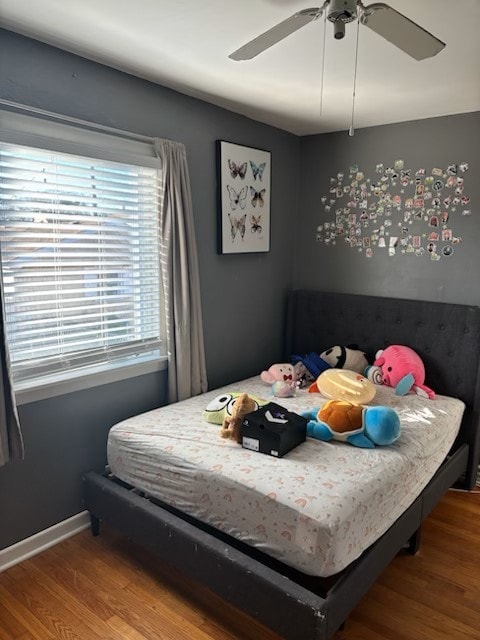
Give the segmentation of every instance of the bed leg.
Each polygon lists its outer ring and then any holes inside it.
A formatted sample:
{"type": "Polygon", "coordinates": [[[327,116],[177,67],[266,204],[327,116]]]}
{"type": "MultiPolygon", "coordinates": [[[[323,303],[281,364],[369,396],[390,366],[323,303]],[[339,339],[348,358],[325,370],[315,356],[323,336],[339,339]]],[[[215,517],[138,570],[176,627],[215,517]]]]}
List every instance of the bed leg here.
{"type": "Polygon", "coordinates": [[[411,555],[415,555],[419,550],[421,541],[421,527],[419,527],[412,536],[409,540],[408,547],[408,551],[411,555]]]}
{"type": "Polygon", "coordinates": [[[92,536],[98,536],[100,531],[100,519],[95,516],[91,513],[90,514],[90,525],[92,536]]]}

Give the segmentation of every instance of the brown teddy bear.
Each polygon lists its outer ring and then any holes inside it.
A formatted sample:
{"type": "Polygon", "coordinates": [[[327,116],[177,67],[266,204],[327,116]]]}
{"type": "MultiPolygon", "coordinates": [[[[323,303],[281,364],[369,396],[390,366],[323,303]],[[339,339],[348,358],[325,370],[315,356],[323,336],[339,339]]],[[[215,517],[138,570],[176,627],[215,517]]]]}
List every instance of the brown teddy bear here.
{"type": "Polygon", "coordinates": [[[232,416],[227,415],[224,419],[221,431],[221,437],[226,438],[231,438],[240,444],[242,440],[240,433],[240,429],[243,419],[246,414],[256,410],[257,404],[248,394],[242,393],[235,401],[232,408],[232,416]]]}

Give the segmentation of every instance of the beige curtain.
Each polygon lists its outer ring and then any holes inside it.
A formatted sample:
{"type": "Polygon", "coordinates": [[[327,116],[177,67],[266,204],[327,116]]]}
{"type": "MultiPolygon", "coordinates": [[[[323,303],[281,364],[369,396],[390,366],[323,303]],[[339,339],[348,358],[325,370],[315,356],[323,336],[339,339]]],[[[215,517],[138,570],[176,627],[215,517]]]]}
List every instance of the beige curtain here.
{"type": "Polygon", "coordinates": [[[23,442],[13,389],[11,378],[8,350],[5,338],[4,325],[4,317],[3,288],[1,294],[0,333],[0,467],[6,464],[10,460],[14,458],[23,458],[24,454],[24,449],[23,442]]]}
{"type": "Polygon", "coordinates": [[[162,275],[164,294],[168,357],[168,397],[170,403],[207,391],[207,382],[201,309],[198,261],[195,237],[191,192],[185,148],[183,144],[161,139],[155,139],[155,150],[161,162],[161,173],[163,200],[159,213],[160,219],[162,275]]]}

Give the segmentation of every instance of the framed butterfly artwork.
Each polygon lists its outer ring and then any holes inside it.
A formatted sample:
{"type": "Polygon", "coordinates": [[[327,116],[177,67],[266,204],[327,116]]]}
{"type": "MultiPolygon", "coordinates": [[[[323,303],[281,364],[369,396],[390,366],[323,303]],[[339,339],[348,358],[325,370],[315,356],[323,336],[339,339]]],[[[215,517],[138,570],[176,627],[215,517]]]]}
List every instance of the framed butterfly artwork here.
{"type": "Polygon", "coordinates": [[[270,248],[271,155],[269,151],[244,146],[217,139],[217,178],[218,200],[218,252],[224,254],[268,252],[270,248]]]}

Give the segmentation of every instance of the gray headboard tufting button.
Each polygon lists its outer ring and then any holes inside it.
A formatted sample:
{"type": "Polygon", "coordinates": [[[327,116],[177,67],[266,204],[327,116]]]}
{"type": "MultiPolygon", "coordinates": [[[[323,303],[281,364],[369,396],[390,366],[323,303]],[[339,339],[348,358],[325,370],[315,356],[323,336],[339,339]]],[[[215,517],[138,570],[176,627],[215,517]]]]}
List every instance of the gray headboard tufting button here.
{"type": "Polygon", "coordinates": [[[417,323],[417,327],[420,328],[422,328],[424,326],[422,321],[418,321],[417,323]]]}
{"type": "Polygon", "coordinates": [[[446,328],[444,324],[440,324],[439,327],[439,329],[443,331],[446,328]]]}

